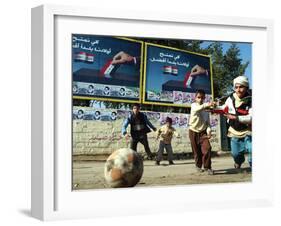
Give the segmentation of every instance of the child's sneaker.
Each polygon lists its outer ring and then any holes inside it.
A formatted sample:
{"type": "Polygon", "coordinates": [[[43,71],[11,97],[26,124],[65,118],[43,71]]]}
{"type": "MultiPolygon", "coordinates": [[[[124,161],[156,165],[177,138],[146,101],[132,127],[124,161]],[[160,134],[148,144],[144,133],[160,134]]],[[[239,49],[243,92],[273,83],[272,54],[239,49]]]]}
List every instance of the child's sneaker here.
{"type": "Polygon", "coordinates": [[[249,162],[249,165],[252,170],[252,162],[249,162]]]}
{"type": "Polygon", "coordinates": [[[204,171],[204,170],[196,166],[196,171],[200,173],[204,171]]]}
{"type": "Polygon", "coordinates": [[[204,171],[207,171],[208,175],[214,175],[214,171],[211,169],[207,169],[204,171]]]}
{"type": "Polygon", "coordinates": [[[235,163],[234,166],[235,169],[240,169],[241,168],[241,164],[239,164],[235,163]]]}

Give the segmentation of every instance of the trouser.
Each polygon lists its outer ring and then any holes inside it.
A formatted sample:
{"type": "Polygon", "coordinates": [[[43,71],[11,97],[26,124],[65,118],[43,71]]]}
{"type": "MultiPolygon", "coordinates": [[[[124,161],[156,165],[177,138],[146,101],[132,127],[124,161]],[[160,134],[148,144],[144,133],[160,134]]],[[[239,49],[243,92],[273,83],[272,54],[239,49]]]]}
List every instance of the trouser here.
{"type": "Polygon", "coordinates": [[[197,133],[191,130],[189,130],[189,137],[191,144],[192,150],[194,157],[195,161],[195,165],[200,168],[203,166],[205,169],[211,169],[211,146],[208,138],[206,138],[207,132],[206,134],[206,130],[199,133],[197,133]]]}
{"type": "Polygon", "coordinates": [[[171,144],[166,144],[161,140],[159,144],[158,154],[157,157],[157,161],[161,161],[162,159],[163,154],[164,150],[165,148],[168,155],[168,161],[173,161],[173,152],[171,144]]]}
{"type": "Polygon", "coordinates": [[[231,140],[231,152],[235,163],[241,165],[245,160],[244,153],[248,152],[248,161],[250,166],[252,166],[252,136],[247,135],[246,137],[242,138],[238,138],[232,137],[231,140]]]}
{"type": "Polygon", "coordinates": [[[132,138],[134,137],[131,138],[130,147],[132,150],[137,151],[137,145],[140,141],[141,144],[143,144],[145,151],[146,152],[148,157],[152,157],[152,155],[151,151],[149,147],[147,136],[148,135],[146,135],[136,138],[137,137],[132,138]]]}

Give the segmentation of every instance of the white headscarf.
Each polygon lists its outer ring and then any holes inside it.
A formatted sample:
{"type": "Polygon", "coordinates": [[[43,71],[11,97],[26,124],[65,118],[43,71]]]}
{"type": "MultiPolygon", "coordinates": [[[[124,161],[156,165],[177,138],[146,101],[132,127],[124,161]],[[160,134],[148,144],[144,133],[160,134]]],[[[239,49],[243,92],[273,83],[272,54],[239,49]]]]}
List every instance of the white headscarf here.
{"type": "Polygon", "coordinates": [[[245,76],[240,76],[236,77],[233,81],[233,84],[234,88],[236,83],[237,85],[237,83],[246,87],[249,87],[249,82],[247,77],[245,76]]]}

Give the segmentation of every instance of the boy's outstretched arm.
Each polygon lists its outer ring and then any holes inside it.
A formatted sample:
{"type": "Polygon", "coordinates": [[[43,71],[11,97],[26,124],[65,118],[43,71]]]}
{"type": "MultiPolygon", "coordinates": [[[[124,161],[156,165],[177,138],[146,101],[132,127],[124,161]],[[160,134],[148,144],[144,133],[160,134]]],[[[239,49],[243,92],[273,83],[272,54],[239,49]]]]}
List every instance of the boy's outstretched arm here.
{"type": "Polygon", "coordinates": [[[123,136],[127,134],[127,128],[129,124],[129,118],[126,118],[124,122],[123,123],[122,127],[121,132],[123,136]]]}
{"type": "Polygon", "coordinates": [[[214,103],[210,102],[206,103],[204,103],[200,105],[198,104],[193,103],[191,106],[191,110],[196,113],[197,112],[199,112],[206,109],[211,107],[214,106],[214,103]]]}
{"type": "Polygon", "coordinates": [[[238,116],[238,121],[244,124],[251,124],[252,120],[252,116],[250,115],[247,115],[243,116],[238,116]]]}
{"type": "Polygon", "coordinates": [[[252,108],[251,110],[250,108],[249,113],[248,115],[238,115],[240,116],[228,114],[227,113],[226,117],[231,120],[237,120],[241,123],[246,124],[251,124],[252,120],[252,116],[251,112],[252,108]]]}

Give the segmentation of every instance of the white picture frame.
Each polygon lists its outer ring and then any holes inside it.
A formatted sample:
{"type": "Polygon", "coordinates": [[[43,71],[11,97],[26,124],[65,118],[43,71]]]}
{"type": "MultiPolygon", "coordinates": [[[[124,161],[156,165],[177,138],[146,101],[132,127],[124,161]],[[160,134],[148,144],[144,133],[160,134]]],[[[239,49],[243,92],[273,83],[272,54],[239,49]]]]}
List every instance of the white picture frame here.
{"type": "Polygon", "coordinates": [[[273,177],[268,177],[267,173],[271,168],[273,147],[265,133],[270,132],[266,121],[269,119],[267,107],[270,103],[263,93],[269,91],[274,82],[272,67],[273,57],[273,24],[272,20],[245,18],[207,16],[158,12],[116,11],[110,8],[106,11],[92,8],[50,5],[44,5],[32,9],[32,178],[32,190],[31,213],[33,217],[43,220],[49,220],[144,214],[150,214],[168,212],[185,212],[190,210],[220,208],[247,207],[273,205],[273,177]],[[77,191],[71,191],[71,106],[71,60],[69,53],[71,49],[71,43],[69,38],[70,33],[82,33],[127,36],[180,38],[208,40],[237,41],[253,42],[253,101],[254,105],[253,126],[253,175],[251,183],[174,186],[146,188],[135,188],[77,191]]]}

